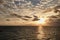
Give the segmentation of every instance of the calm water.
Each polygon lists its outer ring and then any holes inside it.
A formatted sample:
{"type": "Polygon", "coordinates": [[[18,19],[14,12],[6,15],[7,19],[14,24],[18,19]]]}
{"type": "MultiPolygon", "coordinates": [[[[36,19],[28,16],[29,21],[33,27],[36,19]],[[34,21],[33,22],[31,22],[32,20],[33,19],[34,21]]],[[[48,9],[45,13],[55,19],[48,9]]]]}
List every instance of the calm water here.
{"type": "Polygon", "coordinates": [[[6,27],[0,27],[0,40],[60,40],[60,35],[59,37],[60,33],[60,27],[43,27],[31,26],[21,26],[17,27],[19,26],[12,27],[8,27],[4,26],[6,27]]]}

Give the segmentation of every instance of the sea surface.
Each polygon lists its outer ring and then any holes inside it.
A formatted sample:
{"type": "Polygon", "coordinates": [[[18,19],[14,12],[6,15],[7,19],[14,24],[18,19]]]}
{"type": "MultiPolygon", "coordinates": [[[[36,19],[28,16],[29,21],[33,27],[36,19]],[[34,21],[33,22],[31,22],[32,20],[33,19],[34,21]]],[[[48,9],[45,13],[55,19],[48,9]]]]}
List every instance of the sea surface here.
{"type": "Polygon", "coordinates": [[[57,27],[53,26],[43,26],[45,27],[41,26],[43,27],[33,26],[11,26],[7,27],[9,26],[3,26],[5,27],[1,26],[0,29],[0,40],[60,40],[60,27],[55,26],[57,27]]]}

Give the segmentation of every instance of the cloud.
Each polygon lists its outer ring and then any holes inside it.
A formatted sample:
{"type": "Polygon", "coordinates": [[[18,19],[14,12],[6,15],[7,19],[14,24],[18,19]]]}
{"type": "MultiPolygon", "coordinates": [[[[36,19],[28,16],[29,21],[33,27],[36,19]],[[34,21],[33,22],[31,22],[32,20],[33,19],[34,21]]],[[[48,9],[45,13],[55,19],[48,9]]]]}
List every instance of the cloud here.
{"type": "MultiPolygon", "coordinates": [[[[39,7],[42,7],[41,5],[43,5],[43,7],[46,7],[47,8],[48,5],[51,4],[51,5],[53,4],[53,5],[56,5],[54,4],[56,2],[56,0],[54,0],[54,1],[52,0],[53,2],[52,4],[51,1],[44,1],[44,0],[15,0],[13,1],[13,0],[4,0],[4,4],[1,4],[0,6],[2,5],[2,8],[0,7],[0,10],[1,10],[1,14],[4,14],[6,15],[9,14],[9,15],[13,13],[15,13],[19,15],[21,15],[21,16],[24,15],[25,16],[25,18],[28,18],[26,17],[28,15],[29,17],[32,16],[30,14],[32,14],[33,11],[37,11],[35,13],[38,14],[37,16],[41,14],[37,12],[40,12],[40,10],[39,7]],[[34,7],[32,8],[31,5],[34,5],[34,6],[40,6],[37,8],[34,7]],[[30,8],[26,7],[29,6],[30,8]],[[46,4],[44,4],[46,2],[46,4]],[[18,5],[20,5],[19,7],[18,5]],[[33,8],[35,9],[33,10],[33,8]],[[2,11],[1,9],[3,9],[2,11]],[[2,12],[4,12],[4,13],[2,13],[2,12]],[[39,5],[36,4],[39,4],[39,5]],[[49,4],[48,3],[49,2],[49,4]],[[21,7],[23,7],[21,8],[21,7]],[[3,10],[5,10],[3,11],[3,10]],[[38,9],[39,9],[39,10],[38,9]],[[5,13],[6,13],[6,14],[5,13]]],[[[42,16],[42,13],[41,13],[42,16]]],[[[45,15],[43,14],[43,15],[45,15]]],[[[2,2],[2,1],[1,2],[2,2]]],[[[57,3],[56,4],[57,4],[57,3]]],[[[52,7],[52,6],[51,6],[52,7]]],[[[33,18],[34,18],[34,17],[33,18]]]]}
{"type": "Polygon", "coordinates": [[[56,16],[48,16],[48,18],[59,18],[56,16]]]}

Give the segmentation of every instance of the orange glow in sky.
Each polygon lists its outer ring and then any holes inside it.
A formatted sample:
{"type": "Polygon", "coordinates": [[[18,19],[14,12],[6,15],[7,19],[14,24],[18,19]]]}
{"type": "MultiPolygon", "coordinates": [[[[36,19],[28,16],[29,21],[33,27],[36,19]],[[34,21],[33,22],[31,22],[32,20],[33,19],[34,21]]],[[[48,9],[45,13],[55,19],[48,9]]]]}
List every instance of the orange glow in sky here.
{"type": "Polygon", "coordinates": [[[40,18],[40,20],[38,22],[41,24],[45,24],[47,19],[45,18],[40,18]]]}

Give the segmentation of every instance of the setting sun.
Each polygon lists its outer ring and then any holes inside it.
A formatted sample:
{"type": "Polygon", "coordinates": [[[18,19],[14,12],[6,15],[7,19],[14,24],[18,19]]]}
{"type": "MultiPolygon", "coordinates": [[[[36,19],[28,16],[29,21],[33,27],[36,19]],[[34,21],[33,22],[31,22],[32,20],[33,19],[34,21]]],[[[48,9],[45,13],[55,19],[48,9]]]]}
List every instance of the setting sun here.
{"type": "Polygon", "coordinates": [[[40,18],[39,22],[40,24],[44,24],[46,20],[45,18],[40,18]]]}

